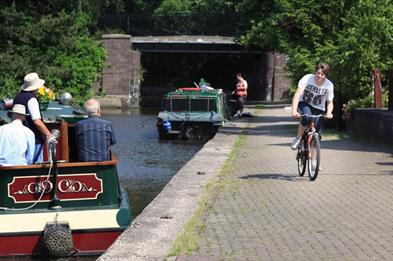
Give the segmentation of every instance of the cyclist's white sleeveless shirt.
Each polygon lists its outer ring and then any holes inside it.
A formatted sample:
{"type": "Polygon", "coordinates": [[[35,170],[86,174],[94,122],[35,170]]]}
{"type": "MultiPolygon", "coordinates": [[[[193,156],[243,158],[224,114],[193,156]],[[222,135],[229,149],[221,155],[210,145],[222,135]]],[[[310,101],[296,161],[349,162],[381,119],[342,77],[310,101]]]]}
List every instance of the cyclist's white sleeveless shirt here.
{"type": "Polygon", "coordinates": [[[334,97],[334,88],[333,84],[330,80],[326,79],[322,85],[317,85],[315,81],[315,74],[307,74],[301,78],[298,84],[298,88],[305,90],[299,100],[307,103],[313,107],[320,110],[325,111],[325,106],[326,100],[332,101],[334,97]]]}

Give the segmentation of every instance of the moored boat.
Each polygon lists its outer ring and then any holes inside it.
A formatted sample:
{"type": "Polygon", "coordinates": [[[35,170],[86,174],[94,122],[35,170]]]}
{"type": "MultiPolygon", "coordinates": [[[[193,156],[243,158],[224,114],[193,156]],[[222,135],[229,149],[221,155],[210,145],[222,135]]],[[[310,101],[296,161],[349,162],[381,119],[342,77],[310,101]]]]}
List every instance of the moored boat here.
{"type": "MultiPolygon", "coordinates": [[[[77,162],[77,155],[75,129],[75,123],[87,117],[82,110],[54,101],[42,112],[45,124],[52,132],[53,137],[46,146],[44,155],[45,163],[22,166],[0,166],[0,178],[0,256],[46,256],[61,257],[83,255],[97,255],[104,252],[130,223],[132,218],[128,202],[127,193],[121,189],[117,172],[117,160],[114,156],[110,161],[98,162],[77,162]]],[[[8,121],[5,108],[1,103],[0,108],[0,116],[4,121],[8,121]]]]}
{"type": "Polygon", "coordinates": [[[225,121],[228,117],[228,110],[226,102],[226,94],[220,89],[206,89],[191,87],[184,87],[165,94],[163,98],[163,110],[159,112],[156,125],[159,135],[162,139],[173,137],[179,137],[185,139],[189,139],[206,137],[210,138],[216,133],[219,127],[223,126],[225,121]]]}

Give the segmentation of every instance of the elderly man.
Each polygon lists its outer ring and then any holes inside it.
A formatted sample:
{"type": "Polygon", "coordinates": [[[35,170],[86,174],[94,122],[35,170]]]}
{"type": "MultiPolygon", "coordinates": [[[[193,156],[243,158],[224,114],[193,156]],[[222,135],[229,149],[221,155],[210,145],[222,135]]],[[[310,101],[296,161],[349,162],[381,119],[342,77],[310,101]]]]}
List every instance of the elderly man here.
{"type": "Polygon", "coordinates": [[[98,101],[94,99],[90,99],[86,101],[85,106],[84,106],[89,118],[78,122],[75,127],[76,133],[76,139],[78,143],[78,157],[79,161],[104,161],[111,160],[110,146],[116,144],[116,138],[112,126],[111,122],[104,120],[100,119],[101,115],[100,105],[98,101]]]}
{"type": "Polygon", "coordinates": [[[24,83],[21,87],[21,92],[17,94],[13,101],[14,104],[20,104],[26,107],[26,113],[29,114],[24,122],[25,126],[32,130],[35,135],[35,153],[33,163],[43,161],[43,145],[45,142],[45,140],[49,138],[51,134],[50,132],[42,120],[42,116],[39,107],[39,103],[36,94],[38,90],[45,82],[45,80],[39,78],[38,74],[33,72],[28,74],[24,77],[24,83]]]}
{"type": "Polygon", "coordinates": [[[12,109],[7,115],[12,119],[12,122],[4,125],[0,127],[0,166],[25,165],[32,164],[34,155],[35,145],[35,137],[33,132],[22,123],[25,119],[27,115],[25,112],[26,110],[24,106],[20,104],[15,104],[12,109]]]}

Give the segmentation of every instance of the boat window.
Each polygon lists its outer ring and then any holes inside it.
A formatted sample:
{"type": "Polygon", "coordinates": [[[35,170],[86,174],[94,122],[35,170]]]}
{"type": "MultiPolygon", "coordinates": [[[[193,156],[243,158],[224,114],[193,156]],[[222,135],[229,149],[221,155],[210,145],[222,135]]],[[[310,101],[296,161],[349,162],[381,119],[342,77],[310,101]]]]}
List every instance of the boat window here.
{"type": "Polygon", "coordinates": [[[171,107],[170,111],[178,112],[179,111],[189,111],[189,99],[171,99],[171,107]]]}
{"type": "Polygon", "coordinates": [[[183,97],[185,98],[168,98],[164,99],[164,108],[166,111],[179,112],[185,111],[200,112],[205,112],[216,111],[215,104],[215,98],[213,97],[199,97],[190,99],[187,97],[183,97]]]}
{"type": "Polygon", "coordinates": [[[214,105],[214,98],[205,98],[201,99],[192,99],[191,102],[191,111],[204,111],[208,112],[213,111],[215,110],[214,105]]]}

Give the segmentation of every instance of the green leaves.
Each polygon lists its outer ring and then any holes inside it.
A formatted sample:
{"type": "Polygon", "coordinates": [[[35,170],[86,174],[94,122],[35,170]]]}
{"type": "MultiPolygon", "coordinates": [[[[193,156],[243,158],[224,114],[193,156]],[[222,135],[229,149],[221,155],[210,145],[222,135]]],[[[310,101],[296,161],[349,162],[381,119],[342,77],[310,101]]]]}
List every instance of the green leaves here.
{"type": "Polygon", "coordinates": [[[367,96],[371,90],[371,70],[377,67],[383,70],[390,69],[393,65],[393,2],[386,0],[359,0],[355,1],[343,0],[334,1],[298,0],[291,1],[287,0],[261,1],[242,0],[239,6],[247,3],[255,6],[257,1],[261,8],[254,10],[251,16],[256,17],[255,13],[259,13],[259,19],[252,23],[240,39],[243,44],[256,43],[265,48],[278,50],[289,55],[288,69],[293,73],[294,85],[306,73],[312,72],[316,62],[327,62],[331,64],[332,72],[330,77],[345,99],[367,96]]]}
{"type": "Polygon", "coordinates": [[[0,57],[2,62],[0,66],[0,98],[13,97],[20,89],[24,75],[32,71],[36,71],[46,81],[45,85],[51,88],[59,95],[63,92],[70,92],[74,97],[76,101],[81,101],[91,94],[90,89],[94,81],[104,66],[105,56],[104,48],[90,38],[87,28],[91,20],[90,16],[83,12],[73,11],[67,13],[63,10],[49,14],[38,16],[29,16],[29,13],[36,13],[31,10],[29,12],[17,10],[16,5],[3,8],[0,12],[0,20],[4,22],[0,29],[0,57]]]}

